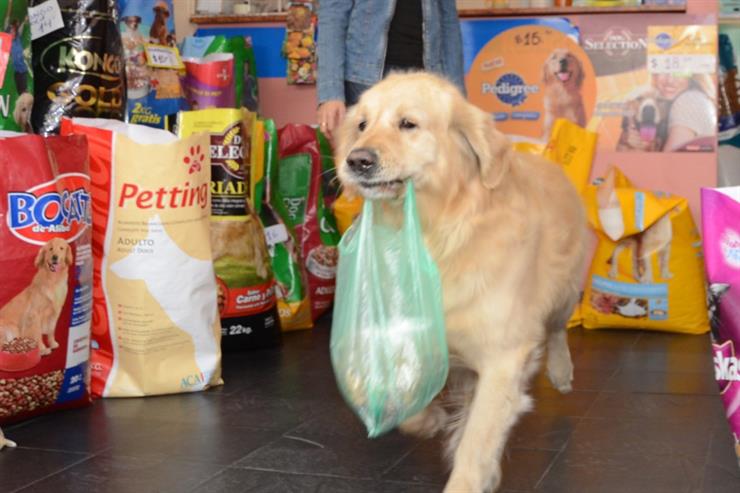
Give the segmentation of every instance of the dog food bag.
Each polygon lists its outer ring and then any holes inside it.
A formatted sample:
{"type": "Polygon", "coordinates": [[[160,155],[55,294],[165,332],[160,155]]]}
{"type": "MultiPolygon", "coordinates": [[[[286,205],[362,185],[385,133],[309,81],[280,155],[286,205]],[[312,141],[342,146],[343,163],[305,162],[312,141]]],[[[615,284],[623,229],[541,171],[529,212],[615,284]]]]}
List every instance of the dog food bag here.
{"type": "Polygon", "coordinates": [[[272,346],[280,343],[280,332],[275,293],[275,283],[262,224],[248,202],[251,133],[253,116],[245,110],[225,109],[210,109],[180,113],[178,127],[181,138],[206,131],[210,136],[211,174],[211,242],[217,278],[222,332],[222,346],[225,350],[272,346]]]}
{"type": "Polygon", "coordinates": [[[216,53],[200,58],[183,58],[186,72],[181,81],[186,103],[189,109],[193,110],[213,108],[233,108],[235,95],[234,88],[234,58],[232,54],[226,53],[216,53]]]}
{"type": "Polygon", "coordinates": [[[279,158],[278,150],[279,146],[277,129],[273,120],[267,119],[255,125],[255,132],[263,131],[260,137],[258,133],[254,143],[259,145],[260,139],[264,147],[261,152],[255,151],[251,170],[253,202],[264,227],[270,257],[276,281],[276,291],[282,331],[287,331],[313,328],[311,306],[307,291],[307,283],[304,270],[301,266],[300,243],[296,237],[294,229],[289,226],[284,218],[288,218],[288,213],[277,186],[277,174],[279,158]]]}
{"type": "Polygon", "coordinates": [[[443,387],[447,379],[448,361],[440,275],[424,244],[416,206],[413,184],[408,182],[403,208],[403,223],[399,229],[385,217],[384,207],[394,207],[377,201],[365,201],[360,218],[344,236],[339,245],[340,252],[330,348],[334,371],[341,393],[366,426],[370,437],[376,437],[392,429],[427,406],[443,387]]]}
{"type": "Polygon", "coordinates": [[[704,259],[708,281],[708,292],[707,296],[715,374],[731,431],[735,442],[735,450],[740,464],[740,369],[737,352],[740,347],[740,226],[740,186],[715,189],[701,189],[702,229],[704,241],[704,259]]]}
{"type": "Polygon", "coordinates": [[[209,137],[204,133],[180,140],[167,131],[102,119],[64,119],[61,132],[86,135],[89,141],[93,206],[94,314],[92,333],[92,390],[95,395],[107,397],[137,396],[197,391],[221,383],[221,331],[218,314],[217,287],[209,235],[211,214],[209,137]]]}
{"type": "Polygon", "coordinates": [[[332,200],[325,193],[330,191],[328,186],[324,186],[322,175],[326,176],[329,184],[333,175],[333,163],[327,164],[327,157],[332,155],[325,152],[322,158],[320,138],[316,129],[306,125],[287,125],[278,132],[280,158],[276,174],[268,175],[272,189],[270,200],[272,204],[281,202],[287,215],[282,216],[288,227],[293,230],[300,247],[300,254],[307,282],[308,294],[311,304],[312,319],[315,320],[332,306],[338,253],[336,247],[339,240],[339,233],[329,205],[332,200]]]}
{"type": "Polygon", "coordinates": [[[0,414],[0,425],[52,411],[85,405],[90,402],[89,353],[92,290],[91,201],[87,143],[84,136],[58,137],[23,136],[11,137],[0,135],[0,244],[0,414]]]}
{"type": "Polygon", "coordinates": [[[234,104],[236,108],[243,107],[253,112],[258,112],[258,88],[254,53],[251,43],[251,39],[240,36],[227,37],[222,35],[214,36],[186,37],[183,42],[182,53],[185,58],[203,58],[213,54],[232,54],[234,59],[233,73],[234,87],[234,104]]]}
{"type": "Polygon", "coordinates": [[[118,12],[115,0],[56,0],[50,4],[47,0],[29,0],[32,8],[45,8],[58,5],[61,15],[60,27],[49,20],[50,27],[43,29],[32,41],[35,98],[32,115],[32,124],[35,131],[42,134],[58,133],[62,117],[90,117],[124,120],[126,104],[125,73],[121,38],[118,28],[118,12]]]}
{"type": "Polygon", "coordinates": [[[31,30],[28,18],[28,0],[18,0],[8,1],[0,1],[0,130],[32,132],[30,122],[33,103],[34,85],[31,57],[31,30]]]}
{"type": "Polygon", "coordinates": [[[601,183],[587,187],[584,197],[589,221],[598,234],[598,243],[592,262],[581,307],[584,328],[631,328],[699,334],[709,331],[705,295],[705,278],[701,255],[701,239],[684,198],[636,189],[617,168],[612,168],[601,183]]]}

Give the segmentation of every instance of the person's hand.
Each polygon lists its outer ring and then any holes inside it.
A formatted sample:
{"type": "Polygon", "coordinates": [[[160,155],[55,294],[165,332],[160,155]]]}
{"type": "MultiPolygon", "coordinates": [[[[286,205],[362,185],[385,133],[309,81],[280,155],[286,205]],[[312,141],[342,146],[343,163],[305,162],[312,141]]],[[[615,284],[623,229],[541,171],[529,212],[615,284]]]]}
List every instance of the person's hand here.
{"type": "Polygon", "coordinates": [[[322,103],[318,108],[317,119],[321,130],[329,139],[333,139],[333,131],[337,128],[344,118],[346,110],[344,102],[339,100],[329,100],[322,103]]]}

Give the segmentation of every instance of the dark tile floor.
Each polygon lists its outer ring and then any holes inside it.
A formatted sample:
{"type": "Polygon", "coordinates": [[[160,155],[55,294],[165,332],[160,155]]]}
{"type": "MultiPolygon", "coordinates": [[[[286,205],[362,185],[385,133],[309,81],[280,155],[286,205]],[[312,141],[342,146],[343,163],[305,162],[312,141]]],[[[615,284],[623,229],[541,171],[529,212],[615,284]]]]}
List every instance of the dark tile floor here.
{"type": "MultiPolygon", "coordinates": [[[[227,356],[224,362],[225,386],[205,393],[152,398],[98,401],[90,408],[51,415],[5,429],[8,436],[19,443],[19,449],[0,451],[0,491],[34,492],[276,492],[440,492],[446,476],[438,441],[419,441],[394,434],[375,440],[366,440],[364,430],[338,395],[331,371],[326,324],[312,332],[286,334],[284,348],[227,356]]],[[[551,389],[542,375],[533,384],[537,410],[523,419],[510,440],[504,463],[503,492],[634,493],[691,492],[740,493],[740,476],[713,376],[713,367],[707,336],[682,336],[630,331],[574,332],[569,336],[576,369],[574,393],[563,397],[551,389]]]]}

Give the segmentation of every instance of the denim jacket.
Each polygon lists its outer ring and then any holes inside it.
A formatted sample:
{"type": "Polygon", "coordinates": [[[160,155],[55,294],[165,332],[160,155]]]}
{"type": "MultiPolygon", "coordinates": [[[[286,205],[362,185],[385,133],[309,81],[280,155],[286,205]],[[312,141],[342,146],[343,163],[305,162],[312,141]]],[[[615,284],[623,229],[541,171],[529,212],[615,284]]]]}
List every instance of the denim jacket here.
{"type": "MultiPolygon", "coordinates": [[[[318,14],[319,23],[318,42],[318,99],[320,103],[331,99],[344,100],[345,80],[370,86],[382,79],[385,60],[387,34],[395,9],[396,0],[320,0],[318,14]]],[[[457,14],[455,0],[422,0],[423,23],[424,69],[445,76],[464,92],[463,56],[460,25],[457,14]]]]}

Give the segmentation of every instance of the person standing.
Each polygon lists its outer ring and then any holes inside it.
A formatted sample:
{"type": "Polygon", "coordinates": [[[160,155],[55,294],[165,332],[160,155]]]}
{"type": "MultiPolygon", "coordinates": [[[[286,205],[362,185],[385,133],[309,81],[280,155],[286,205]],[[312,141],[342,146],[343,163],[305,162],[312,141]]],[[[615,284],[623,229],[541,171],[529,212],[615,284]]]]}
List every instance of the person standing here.
{"type": "Polygon", "coordinates": [[[318,108],[317,117],[321,130],[330,137],[343,118],[347,108],[357,102],[362,92],[380,80],[390,71],[422,69],[443,75],[459,87],[461,91],[465,92],[461,33],[455,0],[321,0],[318,12],[318,108]]]}

